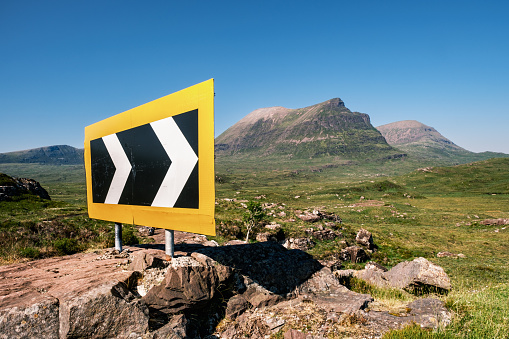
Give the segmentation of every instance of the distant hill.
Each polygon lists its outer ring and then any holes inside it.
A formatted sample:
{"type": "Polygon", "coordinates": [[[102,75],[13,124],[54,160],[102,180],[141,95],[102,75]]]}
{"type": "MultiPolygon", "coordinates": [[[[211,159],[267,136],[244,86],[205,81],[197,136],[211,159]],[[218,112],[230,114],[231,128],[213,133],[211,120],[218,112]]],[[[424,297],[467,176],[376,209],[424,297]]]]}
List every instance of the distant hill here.
{"type": "Polygon", "coordinates": [[[436,160],[444,164],[463,163],[482,160],[497,157],[504,157],[509,156],[505,154],[492,152],[475,153],[467,150],[457,145],[445,137],[432,127],[426,125],[414,120],[405,120],[376,127],[384,137],[388,144],[412,156],[428,160],[436,160]]]}
{"type": "Polygon", "coordinates": [[[408,187],[415,187],[422,192],[442,194],[447,193],[456,193],[460,192],[464,193],[487,194],[509,194],[509,158],[494,158],[486,160],[449,167],[431,167],[421,168],[398,178],[398,183],[406,185],[408,187]]]}
{"type": "Polygon", "coordinates": [[[350,111],[341,99],[336,98],[308,107],[297,109],[290,109],[282,107],[273,107],[257,109],[249,114],[216,138],[215,143],[215,149],[217,157],[226,156],[246,156],[250,157],[279,156],[304,159],[332,156],[349,157],[355,157],[367,154],[394,153],[398,152],[387,143],[378,130],[373,127],[367,114],[350,111]]]}
{"type": "Polygon", "coordinates": [[[65,145],[58,145],[56,146],[50,146],[26,150],[4,153],[0,153],[0,164],[5,163],[36,163],[40,164],[65,165],[84,164],[84,150],[65,145]]]}

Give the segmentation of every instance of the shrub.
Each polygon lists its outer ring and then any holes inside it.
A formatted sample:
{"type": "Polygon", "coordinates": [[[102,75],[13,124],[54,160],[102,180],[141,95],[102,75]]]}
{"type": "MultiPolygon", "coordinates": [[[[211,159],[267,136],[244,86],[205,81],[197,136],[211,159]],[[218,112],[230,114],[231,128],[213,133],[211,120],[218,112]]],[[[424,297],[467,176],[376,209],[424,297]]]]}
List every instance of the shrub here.
{"type": "Polygon", "coordinates": [[[53,246],[59,255],[68,255],[76,253],[79,251],[79,245],[77,240],[76,239],[66,238],[61,238],[63,239],[58,239],[53,242],[53,246]]]}
{"type": "Polygon", "coordinates": [[[135,233],[133,226],[123,225],[122,230],[122,244],[125,245],[132,245],[139,244],[139,240],[135,233]]]}
{"type": "Polygon", "coordinates": [[[26,258],[36,259],[37,258],[40,256],[40,252],[38,249],[31,247],[26,247],[18,250],[19,255],[26,258]]]}

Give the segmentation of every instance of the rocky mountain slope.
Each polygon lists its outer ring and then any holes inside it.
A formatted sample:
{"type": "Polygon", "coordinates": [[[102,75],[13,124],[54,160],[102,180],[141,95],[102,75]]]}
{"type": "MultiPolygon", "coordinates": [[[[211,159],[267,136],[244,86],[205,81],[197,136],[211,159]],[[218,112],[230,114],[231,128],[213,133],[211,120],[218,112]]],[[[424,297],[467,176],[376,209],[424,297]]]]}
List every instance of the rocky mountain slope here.
{"type": "Polygon", "coordinates": [[[426,125],[414,120],[407,120],[392,123],[376,127],[390,145],[404,152],[417,157],[427,159],[434,159],[462,163],[472,161],[477,161],[495,157],[508,156],[504,154],[491,152],[475,153],[467,150],[457,145],[442,135],[434,128],[426,125]]]}
{"type": "Polygon", "coordinates": [[[341,99],[336,98],[308,107],[297,109],[290,109],[282,107],[273,107],[258,109],[249,114],[216,138],[216,156],[229,156],[250,155],[254,156],[281,155],[299,158],[311,158],[327,156],[355,156],[377,152],[395,152],[378,131],[371,125],[369,115],[350,111],[341,99]]]}
{"type": "Polygon", "coordinates": [[[423,124],[414,120],[406,120],[383,125],[377,128],[389,144],[404,150],[409,150],[413,152],[424,153],[434,153],[437,155],[447,155],[461,153],[468,153],[470,152],[458,146],[442,135],[434,128],[423,124]]]}
{"type": "Polygon", "coordinates": [[[49,164],[60,165],[83,164],[84,160],[84,150],[65,145],[56,145],[54,146],[50,146],[26,150],[4,153],[0,153],[0,163],[30,163],[49,164]]]}

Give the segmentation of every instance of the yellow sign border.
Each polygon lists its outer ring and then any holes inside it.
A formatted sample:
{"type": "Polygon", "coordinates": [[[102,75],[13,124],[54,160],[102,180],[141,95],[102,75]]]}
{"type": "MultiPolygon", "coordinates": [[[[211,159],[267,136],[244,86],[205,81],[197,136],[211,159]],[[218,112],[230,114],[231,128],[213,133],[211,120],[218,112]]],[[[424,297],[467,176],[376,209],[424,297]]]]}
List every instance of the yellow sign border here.
{"type": "Polygon", "coordinates": [[[85,128],[85,164],[88,208],[89,218],[98,219],[128,224],[134,224],[215,236],[215,222],[214,218],[215,202],[214,171],[214,95],[213,78],[203,82],[116,115],[86,127],[85,128]],[[190,111],[198,108],[198,149],[199,159],[198,163],[199,183],[199,209],[143,206],[93,203],[92,191],[90,141],[176,115],[190,111]]]}

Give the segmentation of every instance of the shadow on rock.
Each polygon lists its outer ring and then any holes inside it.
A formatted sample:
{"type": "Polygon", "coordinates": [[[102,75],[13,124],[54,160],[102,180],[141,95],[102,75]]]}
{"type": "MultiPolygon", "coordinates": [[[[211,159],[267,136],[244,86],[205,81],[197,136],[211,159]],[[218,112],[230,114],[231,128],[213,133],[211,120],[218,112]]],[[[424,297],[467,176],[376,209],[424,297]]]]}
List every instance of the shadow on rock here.
{"type": "MultiPolygon", "coordinates": [[[[212,259],[222,265],[233,268],[239,273],[271,292],[284,297],[291,292],[302,283],[323,267],[319,262],[310,255],[300,250],[295,249],[289,250],[277,243],[273,242],[260,242],[262,243],[245,244],[213,247],[205,246],[198,244],[179,244],[175,245],[176,258],[181,255],[192,256],[193,253],[200,253],[212,259]]],[[[164,245],[146,244],[144,245],[136,245],[136,247],[164,250],[164,245]]]]}
{"type": "MultiPolygon", "coordinates": [[[[143,298],[150,310],[152,331],[159,331],[166,322],[178,314],[185,314],[190,321],[190,327],[202,335],[211,334],[218,323],[226,316],[232,320],[249,309],[274,305],[286,299],[294,297],[298,287],[323,267],[319,262],[306,253],[299,250],[289,250],[274,242],[261,243],[236,245],[217,247],[209,247],[198,244],[181,244],[176,246],[176,256],[170,261],[161,283],[152,287],[143,298]]],[[[146,265],[140,265],[135,257],[133,266],[148,266],[150,261],[156,264],[157,260],[149,260],[151,255],[146,255],[140,258],[146,265]]]]}
{"type": "Polygon", "coordinates": [[[195,251],[205,255],[221,264],[235,269],[241,274],[249,278],[254,282],[271,292],[284,297],[305,281],[312,275],[323,267],[321,264],[310,255],[300,250],[288,250],[281,245],[273,242],[265,242],[261,243],[247,244],[216,247],[203,247],[195,251]]]}

